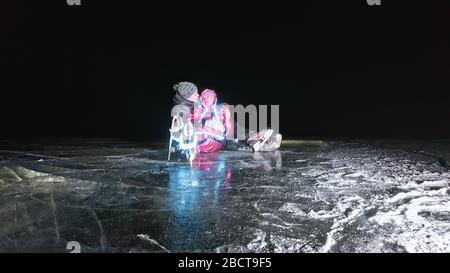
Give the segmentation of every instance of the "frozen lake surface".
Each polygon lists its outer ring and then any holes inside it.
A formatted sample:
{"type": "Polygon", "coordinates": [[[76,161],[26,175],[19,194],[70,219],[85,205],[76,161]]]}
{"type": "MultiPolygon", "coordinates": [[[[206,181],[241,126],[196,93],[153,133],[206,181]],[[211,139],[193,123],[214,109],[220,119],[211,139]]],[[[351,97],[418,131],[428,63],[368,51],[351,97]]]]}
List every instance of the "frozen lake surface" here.
{"type": "Polygon", "coordinates": [[[0,141],[0,252],[68,252],[65,247],[70,240],[80,242],[82,252],[450,252],[450,173],[449,169],[450,141],[286,141],[279,152],[263,153],[228,151],[200,157],[192,169],[186,161],[166,161],[167,155],[165,144],[146,144],[97,139],[33,142],[0,141]]]}

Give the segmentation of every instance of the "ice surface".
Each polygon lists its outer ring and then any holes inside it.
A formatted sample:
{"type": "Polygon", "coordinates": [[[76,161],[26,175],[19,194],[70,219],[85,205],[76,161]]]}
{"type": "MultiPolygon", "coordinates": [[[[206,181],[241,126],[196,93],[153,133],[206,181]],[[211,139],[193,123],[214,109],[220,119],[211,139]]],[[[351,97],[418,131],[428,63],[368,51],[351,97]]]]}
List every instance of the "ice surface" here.
{"type": "Polygon", "coordinates": [[[450,154],[450,142],[398,142],[286,141],[279,152],[261,153],[224,151],[218,154],[200,156],[192,169],[184,160],[166,161],[167,152],[163,144],[141,144],[99,139],[26,143],[0,142],[0,252],[68,252],[65,245],[71,241],[80,242],[82,252],[388,252],[450,252],[450,174],[447,162],[450,154]]]}

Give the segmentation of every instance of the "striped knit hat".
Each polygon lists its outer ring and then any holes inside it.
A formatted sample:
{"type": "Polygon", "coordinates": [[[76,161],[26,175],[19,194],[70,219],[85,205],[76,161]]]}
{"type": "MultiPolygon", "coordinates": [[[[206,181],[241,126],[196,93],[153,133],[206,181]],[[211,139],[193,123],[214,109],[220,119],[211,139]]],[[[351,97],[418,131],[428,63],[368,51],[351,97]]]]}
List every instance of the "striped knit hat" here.
{"type": "Polygon", "coordinates": [[[187,99],[193,94],[198,91],[197,86],[194,84],[190,82],[180,82],[176,84],[174,84],[173,88],[182,98],[187,99]]]}

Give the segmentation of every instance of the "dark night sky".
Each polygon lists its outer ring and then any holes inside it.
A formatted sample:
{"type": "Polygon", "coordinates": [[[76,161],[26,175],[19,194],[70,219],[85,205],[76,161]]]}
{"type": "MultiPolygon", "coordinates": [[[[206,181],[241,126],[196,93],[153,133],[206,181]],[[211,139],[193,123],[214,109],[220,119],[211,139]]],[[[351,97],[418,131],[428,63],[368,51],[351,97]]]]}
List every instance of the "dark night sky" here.
{"type": "Polygon", "coordinates": [[[246,5],[225,1],[192,6],[177,3],[137,5],[127,1],[108,2],[82,0],[82,7],[69,7],[62,1],[17,1],[2,8],[1,25],[1,118],[0,137],[88,137],[103,136],[161,140],[167,137],[173,83],[183,80],[193,81],[201,88],[208,87],[217,90],[221,101],[233,104],[279,104],[281,112],[281,132],[287,137],[403,137],[438,138],[450,137],[450,8],[449,1],[423,1],[416,3],[409,1],[383,1],[380,7],[369,7],[365,1],[301,1],[301,5],[289,5],[276,1],[265,4],[246,5]]]}

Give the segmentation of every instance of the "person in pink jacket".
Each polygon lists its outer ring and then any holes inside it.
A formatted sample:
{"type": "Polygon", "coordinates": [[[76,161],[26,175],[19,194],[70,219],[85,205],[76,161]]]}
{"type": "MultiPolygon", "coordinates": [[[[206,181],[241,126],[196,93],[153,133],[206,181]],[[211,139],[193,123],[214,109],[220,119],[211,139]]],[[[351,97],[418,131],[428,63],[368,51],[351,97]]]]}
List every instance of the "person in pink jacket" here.
{"type": "Polygon", "coordinates": [[[172,116],[177,115],[181,115],[193,123],[194,130],[197,137],[196,153],[213,153],[225,148],[237,149],[246,147],[255,151],[273,151],[278,149],[281,144],[281,134],[274,134],[272,130],[268,129],[257,132],[250,132],[248,137],[244,142],[235,141],[234,134],[237,125],[227,104],[217,104],[217,95],[215,91],[210,89],[206,89],[199,95],[196,86],[192,83],[186,82],[182,82],[173,86],[177,92],[173,102],[179,103],[172,108],[172,116]],[[179,109],[184,109],[180,113],[179,109]]]}
{"type": "Polygon", "coordinates": [[[193,111],[194,127],[197,132],[198,139],[197,152],[200,153],[209,153],[216,152],[223,148],[227,139],[227,135],[231,134],[233,125],[230,111],[226,104],[217,104],[217,95],[212,89],[205,89],[200,95],[200,104],[196,107],[194,107],[193,111]]]}

